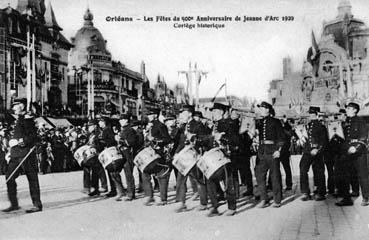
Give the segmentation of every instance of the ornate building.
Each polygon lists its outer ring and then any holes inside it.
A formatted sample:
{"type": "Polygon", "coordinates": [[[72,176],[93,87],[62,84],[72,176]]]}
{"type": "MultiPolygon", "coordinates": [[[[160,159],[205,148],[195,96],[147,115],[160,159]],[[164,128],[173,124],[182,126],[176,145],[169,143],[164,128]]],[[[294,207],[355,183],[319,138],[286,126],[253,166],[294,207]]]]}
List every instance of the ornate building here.
{"type": "Polygon", "coordinates": [[[137,99],[141,98],[143,81],[146,77],[144,63],[142,63],[140,73],[131,70],[125,67],[125,65],[118,61],[113,61],[111,53],[107,50],[106,41],[99,30],[93,25],[93,15],[88,8],[83,16],[84,20],[83,27],[78,30],[74,38],[72,38],[73,47],[70,53],[69,58],[70,81],[68,87],[68,91],[70,103],[74,111],[84,116],[88,114],[88,98],[88,79],[93,79],[93,95],[94,109],[95,113],[104,112],[129,112],[133,115],[137,115],[137,99]]]}
{"type": "Polygon", "coordinates": [[[47,108],[55,110],[60,109],[68,103],[67,88],[67,70],[68,52],[73,45],[61,34],[62,29],[57,23],[53,9],[50,2],[46,7],[43,0],[18,0],[17,5],[15,9],[10,6],[4,9],[0,9],[0,108],[3,112],[10,108],[13,97],[27,97],[26,91],[27,79],[31,78],[35,80],[32,101],[47,108]],[[34,55],[31,51],[27,58],[27,54],[27,35],[34,36],[34,55]],[[30,65],[32,73],[27,76],[27,66],[30,65]],[[27,65],[28,59],[34,59],[31,63],[27,65]]]}
{"type": "MultiPolygon", "coordinates": [[[[286,114],[291,116],[305,113],[310,105],[319,106],[322,111],[329,113],[335,113],[350,99],[361,103],[362,109],[359,114],[364,115],[369,115],[369,108],[365,106],[369,104],[369,59],[368,55],[369,39],[369,29],[364,22],[354,17],[351,11],[352,6],[349,1],[345,0],[339,3],[337,17],[331,21],[323,22],[323,29],[319,40],[314,48],[317,56],[314,60],[305,61],[301,73],[290,72],[281,80],[273,80],[270,85],[269,94],[269,100],[274,103],[278,115],[286,114]]],[[[314,34],[312,38],[314,46],[315,39],[314,34]]]]}

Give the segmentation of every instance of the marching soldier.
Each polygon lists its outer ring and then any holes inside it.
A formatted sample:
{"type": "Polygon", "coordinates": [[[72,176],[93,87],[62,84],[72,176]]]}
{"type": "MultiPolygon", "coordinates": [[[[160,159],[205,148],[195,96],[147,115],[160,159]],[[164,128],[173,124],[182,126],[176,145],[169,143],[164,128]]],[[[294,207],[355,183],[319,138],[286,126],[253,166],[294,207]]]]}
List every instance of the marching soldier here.
{"type": "MultiPolygon", "coordinates": [[[[158,120],[158,118],[160,111],[158,108],[149,112],[147,116],[149,120],[149,133],[147,137],[147,144],[154,144],[154,148],[157,153],[162,157],[158,162],[164,163],[164,148],[171,140],[166,126],[158,120]]],[[[156,165],[154,169],[148,170],[149,172],[156,173],[159,184],[160,196],[161,200],[158,205],[167,205],[167,195],[169,178],[169,174],[165,173],[170,169],[160,164],[162,166],[156,165]]],[[[149,173],[144,172],[142,176],[145,194],[147,196],[147,200],[144,204],[148,206],[154,203],[152,186],[150,181],[151,177],[149,173]]]]}
{"type": "Polygon", "coordinates": [[[361,205],[365,206],[369,205],[369,186],[368,165],[366,155],[366,143],[368,136],[368,130],[364,120],[357,116],[361,106],[354,102],[350,102],[346,107],[346,112],[347,118],[343,124],[343,128],[345,140],[341,147],[341,157],[336,161],[335,170],[335,174],[339,189],[339,191],[342,195],[343,199],[335,204],[338,206],[351,206],[353,203],[349,191],[350,180],[354,171],[358,174],[362,197],[362,201],[361,205]]]}
{"type": "Polygon", "coordinates": [[[280,121],[274,117],[275,113],[272,105],[266,102],[262,102],[258,107],[260,107],[262,119],[256,122],[256,128],[259,133],[259,145],[255,173],[257,181],[258,189],[260,193],[261,202],[257,205],[260,209],[269,206],[269,201],[266,189],[266,177],[268,170],[271,177],[274,203],[273,203],[272,207],[280,207],[282,198],[282,190],[280,166],[280,161],[279,159],[282,148],[284,144],[284,132],[280,121]]]}
{"type": "MultiPolygon", "coordinates": [[[[218,185],[220,180],[225,180],[226,196],[228,207],[226,214],[226,216],[233,216],[236,212],[236,197],[234,176],[234,169],[232,164],[227,164],[224,169],[225,171],[225,177],[222,179],[209,179],[207,182],[207,188],[212,207],[211,208],[208,215],[209,217],[219,215],[218,209],[218,202],[217,195],[218,185]]],[[[212,109],[213,118],[215,122],[213,128],[213,133],[215,144],[221,146],[225,147],[225,155],[230,155],[227,148],[229,143],[233,144],[230,135],[230,124],[229,119],[223,118],[228,115],[229,106],[219,103],[215,103],[212,109]]]]}
{"type": "MultiPolygon", "coordinates": [[[[116,145],[114,133],[111,127],[108,117],[103,117],[103,116],[99,118],[98,117],[98,122],[100,129],[100,131],[98,137],[98,146],[97,150],[99,154],[100,153],[105,149],[116,145]]],[[[108,171],[108,175],[111,189],[110,190],[105,196],[106,197],[112,197],[117,196],[116,185],[115,187],[114,181],[112,176],[108,171]]],[[[104,173],[106,172],[103,169],[104,173]]]]}
{"type": "MultiPolygon", "coordinates": [[[[175,153],[179,153],[185,146],[190,144],[194,144],[195,149],[200,155],[204,148],[203,143],[204,137],[206,133],[206,127],[201,123],[202,113],[198,111],[194,111],[194,107],[190,105],[183,106],[180,118],[183,123],[181,127],[181,134],[179,138],[179,143],[175,153]]],[[[190,176],[196,176],[196,182],[200,198],[200,205],[198,208],[199,211],[206,210],[208,200],[207,195],[206,182],[203,181],[203,177],[199,169],[195,166],[190,172],[190,176]]],[[[177,213],[187,211],[186,200],[186,193],[187,189],[186,184],[188,176],[184,176],[179,171],[177,177],[176,196],[176,200],[182,204],[176,211],[177,213]]]]}
{"type": "Polygon", "coordinates": [[[3,210],[3,212],[9,212],[17,210],[20,208],[18,204],[16,179],[19,175],[20,169],[16,170],[21,161],[25,159],[21,166],[28,179],[31,197],[34,206],[30,209],[26,210],[26,213],[30,213],[42,211],[42,204],[40,198],[40,190],[37,172],[38,172],[38,167],[36,155],[34,148],[37,137],[37,130],[34,123],[34,119],[25,115],[26,111],[27,100],[23,98],[21,99],[15,99],[12,108],[17,118],[14,129],[14,132],[9,142],[10,148],[10,161],[6,173],[8,196],[11,206],[3,210]]]}
{"type": "Polygon", "coordinates": [[[290,154],[291,139],[293,135],[293,131],[291,126],[288,121],[287,117],[284,114],[282,121],[281,121],[285,136],[285,139],[284,144],[281,150],[280,162],[282,163],[283,169],[284,169],[286,178],[285,179],[286,186],[285,191],[289,191],[292,190],[292,173],[290,164],[290,160],[291,152],[290,154]]]}
{"type": "Polygon", "coordinates": [[[134,153],[138,151],[138,136],[135,130],[131,127],[130,122],[130,116],[124,113],[120,118],[121,131],[119,137],[119,146],[124,158],[126,159],[124,166],[124,170],[126,178],[127,186],[127,196],[126,201],[132,201],[135,197],[135,185],[133,173],[134,164],[133,161],[134,153]]]}
{"type": "MultiPolygon", "coordinates": [[[[329,140],[325,153],[324,160],[327,170],[328,177],[327,182],[328,194],[334,195],[337,194],[336,189],[337,187],[335,183],[334,171],[334,167],[335,163],[339,157],[340,155],[340,151],[341,145],[344,141],[344,139],[336,134],[334,134],[329,140]]],[[[339,114],[335,115],[335,120],[344,120],[342,119],[338,119],[340,114],[341,116],[346,113],[344,109],[340,109],[339,114]]]]}
{"type": "MultiPolygon", "coordinates": [[[[98,137],[100,133],[98,127],[98,121],[94,119],[92,119],[87,122],[88,128],[87,145],[88,145],[97,151],[95,156],[94,156],[86,162],[83,163],[82,166],[84,169],[84,186],[90,188],[90,186],[95,190],[87,194],[90,196],[96,196],[100,195],[99,186],[99,176],[100,174],[104,174],[105,176],[105,172],[102,165],[101,164],[98,159],[99,149],[99,144],[98,137]],[[86,185],[88,181],[89,185],[86,185]]],[[[106,182],[106,177],[105,180],[106,182]]]]}
{"type": "Polygon", "coordinates": [[[318,114],[320,111],[320,107],[309,107],[309,117],[310,121],[307,126],[307,133],[308,135],[303,149],[303,153],[302,157],[300,161],[300,185],[303,196],[301,199],[303,201],[311,200],[309,185],[308,172],[311,166],[312,166],[314,177],[314,183],[317,188],[316,193],[314,197],[316,201],[321,201],[325,199],[326,191],[325,172],[324,159],[324,151],[327,145],[328,141],[327,130],[325,126],[318,120],[318,114]]]}

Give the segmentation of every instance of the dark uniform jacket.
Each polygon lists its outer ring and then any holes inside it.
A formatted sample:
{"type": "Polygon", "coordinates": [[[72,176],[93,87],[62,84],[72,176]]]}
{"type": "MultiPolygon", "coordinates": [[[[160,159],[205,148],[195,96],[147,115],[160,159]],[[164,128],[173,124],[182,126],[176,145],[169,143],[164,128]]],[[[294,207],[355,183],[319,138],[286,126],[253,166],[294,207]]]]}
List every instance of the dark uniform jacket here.
{"type": "Polygon", "coordinates": [[[186,142],[187,140],[186,131],[191,134],[194,134],[193,139],[190,140],[196,140],[196,144],[195,147],[198,151],[200,147],[203,147],[208,146],[208,140],[210,136],[207,131],[206,127],[200,122],[192,119],[191,121],[190,121],[186,124],[181,125],[179,129],[180,134],[179,137],[179,142],[175,152],[177,153],[181,151],[188,143],[186,142]]]}
{"type": "Polygon", "coordinates": [[[157,120],[153,120],[155,121],[152,121],[151,135],[161,148],[169,143],[170,143],[171,139],[168,133],[168,129],[167,129],[166,125],[161,122],[157,120]]]}
{"type": "Polygon", "coordinates": [[[131,152],[135,152],[138,151],[139,146],[138,145],[138,136],[136,132],[133,128],[129,126],[124,126],[126,127],[123,127],[119,135],[120,137],[120,144],[123,148],[124,149],[128,149],[133,151],[131,152]]]}
{"type": "Polygon", "coordinates": [[[317,149],[320,151],[324,151],[327,146],[328,142],[328,133],[326,127],[318,120],[313,120],[308,123],[306,130],[307,130],[308,138],[306,143],[304,147],[304,152],[308,153],[309,152],[313,149],[317,149]]]}
{"type": "Polygon", "coordinates": [[[114,146],[115,146],[115,136],[113,131],[110,126],[109,128],[108,126],[102,130],[98,136],[98,142],[97,151],[100,152],[107,148],[114,146]]]}
{"type": "Polygon", "coordinates": [[[345,141],[343,145],[342,143],[342,150],[346,152],[350,146],[355,146],[357,149],[358,153],[364,153],[366,149],[365,144],[367,140],[368,134],[368,130],[365,121],[361,118],[357,116],[351,118],[349,117],[346,118],[345,122],[342,123],[343,130],[345,138],[345,141]]]}
{"type": "Polygon", "coordinates": [[[281,150],[282,155],[283,154],[288,153],[289,150],[291,145],[291,139],[294,134],[294,133],[291,126],[288,122],[281,121],[281,122],[284,132],[285,139],[284,144],[281,150]]]}
{"type": "Polygon", "coordinates": [[[284,130],[283,129],[281,123],[278,119],[269,116],[264,118],[263,118],[256,121],[256,129],[257,129],[259,133],[259,137],[260,145],[263,145],[264,141],[269,140],[267,141],[272,141],[274,142],[275,150],[278,150],[282,148],[284,144],[285,140],[284,130]]]}
{"type": "Polygon", "coordinates": [[[11,138],[12,139],[16,139],[18,140],[22,138],[24,143],[23,147],[19,145],[11,147],[11,158],[22,158],[26,156],[30,149],[34,146],[35,146],[37,138],[37,131],[33,118],[26,118],[23,116],[19,116],[19,117],[16,121],[14,129],[14,132],[11,138]]]}

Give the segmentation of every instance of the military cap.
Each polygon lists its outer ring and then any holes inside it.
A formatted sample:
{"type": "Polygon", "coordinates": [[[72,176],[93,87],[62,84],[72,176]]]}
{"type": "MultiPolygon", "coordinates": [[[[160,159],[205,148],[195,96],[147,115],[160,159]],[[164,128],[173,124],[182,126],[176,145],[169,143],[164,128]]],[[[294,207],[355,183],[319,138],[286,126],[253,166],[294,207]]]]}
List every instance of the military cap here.
{"type": "Polygon", "coordinates": [[[350,102],[344,107],[348,108],[346,107],[352,107],[356,109],[358,112],[360,109],[360,105],[358,103],[354,102],[350,102]]]}
{"type": "Polygon", "coordinates": [[[230,107],[227,105],[225,105],[221,103],[214,103],[212,108],[210,109],[211,111],[215,109],[223,110],[225,113],[228,109],[229,110],[230,107]]]}
{"type": "Polygon", "coordinates": [[[200,111],[195,111],[193,114],[193,116],[196,116],[200,118],[203,118],[202,112],[200,111]]]}
{"type": "Polygon", "coordinates": [[[153,109],[152,109],[148,111],[147,115],[159,115],[160,113],[160,109],[155,109],[157,108],[153,109]]]}
{"type": "Polygon", "coordinates": [[[318,114],[320,111],[320,107],[310,106],[308,112],[310,114],[318,114]]]}
{"type": "Polygon", "coordinates": [[[180,111],[180,112],[187,111],[193,113],[194,111],[194,106],[192,105],[183,105],[180,111]]]}
{"type": "Polygon", "coordinates": [[[94,119],[90,119],[87,124],[89,126],[94,125],[98,125],[98,120],[94,119]]]}
{"type": "Polygon", "coordinates": [[[176,116],[173,114],[168,114],[165,119],[164,121],[175,120],[176,120],[176,116]]]}
{"type": "Polygon", "coordinates": [[[260,107],[266,108],[270,110],[271,109],[273,109],[273,106],[267,102],[263,101],[262,100],[261,104],[258,104],[257,107],[262,108],[260,107]]]}
{"type": "Polygon", "coordinates": [[[25,98],[17,98],[13,100],[12,106],[19,104],[24,104],[26,107],[27,103],[27,99],[25,98]]]}
{"type": "Polygon", "coordinates": [[[136,119],[134,120],[132,120],[131,125],[132,127],[139,126],[141,125],[141,121],[136,119]]]}

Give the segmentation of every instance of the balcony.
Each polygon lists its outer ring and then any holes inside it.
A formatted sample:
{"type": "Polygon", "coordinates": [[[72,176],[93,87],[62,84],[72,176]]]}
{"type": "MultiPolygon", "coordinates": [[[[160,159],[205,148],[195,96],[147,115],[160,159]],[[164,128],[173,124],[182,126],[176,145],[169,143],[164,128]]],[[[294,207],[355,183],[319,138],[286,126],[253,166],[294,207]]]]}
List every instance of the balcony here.
{"type": "MultiPolygon", "coordinates": [[[[94,85],[94,91],[97,92],[97,91],[109,93],[118,94],[118,87],[113,84],[109,83],[99,82],[95,82],[94,85]]],[[[69,84],[69,90],[72,91],[72,92],[77,90],[78,91],[77,87],[78,87],[83,91],[87,91],[87,82],[83,82],[81,86],[79,85],[76,86],[76,84],[69,84]]]]}

